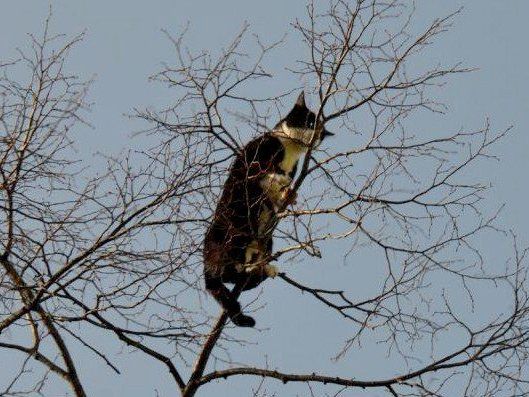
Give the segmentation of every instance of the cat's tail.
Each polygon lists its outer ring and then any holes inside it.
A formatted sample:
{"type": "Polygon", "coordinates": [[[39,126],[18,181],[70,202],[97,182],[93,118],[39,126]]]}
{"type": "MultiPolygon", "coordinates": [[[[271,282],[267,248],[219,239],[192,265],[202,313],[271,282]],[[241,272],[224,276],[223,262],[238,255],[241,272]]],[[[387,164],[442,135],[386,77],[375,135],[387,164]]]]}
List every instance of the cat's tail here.
{"type": "Polygon", "coordinates": [[[255,321],[252,317],[245,315],[241,312],[241,306],[237,300],[238,292],[231,291],[224,285],[219,277],[212,276],[205,272],[205,285],[207,289],[227,313],[232,322],[236,325],[242,327],[255,327],[255,321]]]}

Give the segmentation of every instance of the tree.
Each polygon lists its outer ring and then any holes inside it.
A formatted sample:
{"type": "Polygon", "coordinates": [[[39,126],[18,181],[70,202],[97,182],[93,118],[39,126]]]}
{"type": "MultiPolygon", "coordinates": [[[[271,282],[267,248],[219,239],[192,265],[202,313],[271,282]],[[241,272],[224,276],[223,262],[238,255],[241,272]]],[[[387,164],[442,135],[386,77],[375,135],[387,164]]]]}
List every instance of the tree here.
{"type": "MultiPolygon", "coordinates": [[[[148,149],[105,158],[105,170],[97,173],[78,164],[71,133],[78,123],[84,123],[88,84],[64,70],[69,50],[82,39],[51,35],[47,19],[42,37],[31,37],[31,51],[20,54],[20,61],[2,64],[0,120],[2,124],[0,159],[1,185],[1,290],[0,347],[24,358],[2,395],[44,393],[53,376],[63,378],[75,396],[88,395],[73,351],[75,344],[87,349],[117,372],[111,356],[87,338],[86,330],[93,328],[164,367],[182,396],[194,396],[199,388],[216,380],[244,376],[306,384],[311,395],[320,391],[337,395],[347,388],[396,396],[457,395],[482,396],[527,395],[528,313],[526,249],[520,248],[513,234],[514,253],[502,269],[484,258],[478,241],[485,232],[504,238],[506,233],[497,226],[498,212],[485,212],[486,181],[468,180],[464,171],[493,156],[491,149],[508,131],[492,132],[488,122],[480,129],[421,137],[409,122],[417,112],[441,112],[446,109],[430,95],[451,76],[472,71],[460,65],[414,66],[432,42],[448,29],[457,12],[434,21],[421,32],[416,32],[413,8],[400,1],[360,0],[307,5],[307,16],[293,23],[307,50],[307,57],[291,67],[292,74],[309,83],[318,113],[340,137],[340,147],[309,151],[293,186],[299,193],[297,205],[282,211],[274,259],[282,263],[284,285],[305,293],[306,302],[342,317],[349,334],[336,359],[346,357],[364,344],[380,342],[401,361],[399,371],[390,376],[374,374],[368,379],[316,372],[294,373],[281,371],[281,363],[263,363],[258,358],[244,365],[233,363],[229,353],[234,343],[245,343],[203,291],[201,276],[201,242],[231,160],[246,140],[237,132],[250,126],[259,134],[268,127],[276,109],[287,107],[297,86],[270,98],[250,89],[273,75],[263,66],[282,41],[267,44],[256,38],[257,53],[247,52],[248,26],[218,55],[205,51],[193,51],[185,46],[185,32],[171,39],[176,60],[152,77],[173,90],[175,102],[160,110],[145,109],[135,115],[150,125],[140,135],[148,149]],[[380,261],[361,265],[374,267],[375,289],[361,297],[355,292],[355,284],[335,287],[304,283],[290,273],[290,265],[300,258],[325,257],[325,244],[339,247],[346,261],[361,259],[367,249],[380,261]],[[499,313],[484,312],[479,298],[493,289],[504,300],[499,313]],[[11,77],[10,72],[25,67],[27,80],[11,77]],[[35,373],[34,361],[46,371],[35,373]]],[[[266,395],[261,383],[253,394],[266,395]]]]}

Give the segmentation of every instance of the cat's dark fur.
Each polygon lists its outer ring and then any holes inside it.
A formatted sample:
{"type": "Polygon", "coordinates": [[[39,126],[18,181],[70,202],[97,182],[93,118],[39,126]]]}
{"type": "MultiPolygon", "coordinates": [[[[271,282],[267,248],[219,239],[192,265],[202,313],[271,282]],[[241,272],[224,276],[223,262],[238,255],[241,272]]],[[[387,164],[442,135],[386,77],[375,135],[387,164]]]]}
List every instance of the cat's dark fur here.
{"type": "Polygon", "coordinates": [[[204,269],[206,288],[226,311],[233,322],[239,326],[255,326],[254,319],[241,313],[241,308],[237,299],[239,292],[254,288],[267,278],[277,273],[276,268],[268,263],[272,252],[272,236],[276,223],[276,211],[284,204],[283,200],[288,196],[289,185],[296,172],[297,161],[307,148],[313,133],[319,134],[317,145],[325,135],[331,135],[320,125],[315,125],[315,114],[306,107],[302,93],[291,112],[270,131],[250,141],[235,158],[226,181],[211,224],[206,234],[204,242],[204,269]],[[223,283],[235,283],[234,291],[230,291],[223,283]]]}

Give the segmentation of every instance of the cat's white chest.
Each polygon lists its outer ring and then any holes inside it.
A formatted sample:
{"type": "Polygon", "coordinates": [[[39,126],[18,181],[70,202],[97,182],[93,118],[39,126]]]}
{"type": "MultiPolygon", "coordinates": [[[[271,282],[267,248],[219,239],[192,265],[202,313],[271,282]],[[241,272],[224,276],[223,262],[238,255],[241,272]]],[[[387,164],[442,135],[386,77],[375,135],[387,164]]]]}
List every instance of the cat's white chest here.
{"type": "Polygon", "coordinates": [[[291,172],[300,158],[306,151],[306,147],[298,144],[288,139],[284,139],[282,142],[284,150],[284,155],[283,159],[279,165],[282,170],[287,174],[291,172]]]}

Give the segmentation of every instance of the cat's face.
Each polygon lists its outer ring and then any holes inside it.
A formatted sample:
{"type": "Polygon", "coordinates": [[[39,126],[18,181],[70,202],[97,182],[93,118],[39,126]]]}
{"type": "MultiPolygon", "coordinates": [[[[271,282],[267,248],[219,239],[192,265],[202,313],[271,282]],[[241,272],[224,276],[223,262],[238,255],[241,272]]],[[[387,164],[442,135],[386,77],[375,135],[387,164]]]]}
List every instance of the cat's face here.
{"type": "Polygon", "coordinates": [[[316,114],[306,107],[303,91],[298,98],[293,108],[289,113],[279,124],[284,135],[285,136],[306,146],[309,146],[312,141],[313,143],[313,147],[317,147],[325,137],[334,135],[325,129],[322,121],[316,119],[316,114]],[[314,135],[317,137],[313,140],[314,135]]]}

